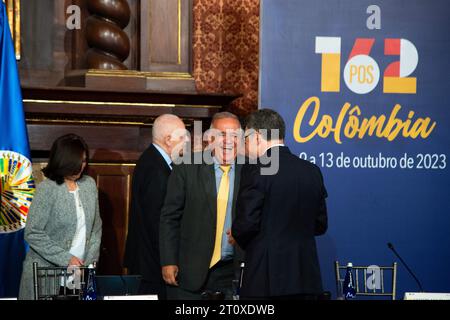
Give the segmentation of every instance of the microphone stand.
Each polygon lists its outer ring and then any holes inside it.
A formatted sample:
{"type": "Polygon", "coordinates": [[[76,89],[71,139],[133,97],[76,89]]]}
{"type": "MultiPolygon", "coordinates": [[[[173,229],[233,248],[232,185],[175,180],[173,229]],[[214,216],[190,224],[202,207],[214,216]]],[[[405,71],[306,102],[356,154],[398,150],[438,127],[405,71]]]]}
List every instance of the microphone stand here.
{"type": "Polygon", "coordinates": [[[414,278],[420,289],[420,292],[424,292],[424,290],[419,280],[408,266],[406,263],[396,251],[391,242],[387,243],[388,248],[393,251],[393,252],[400,260],[407,270],[412,276],[414,278]]]}

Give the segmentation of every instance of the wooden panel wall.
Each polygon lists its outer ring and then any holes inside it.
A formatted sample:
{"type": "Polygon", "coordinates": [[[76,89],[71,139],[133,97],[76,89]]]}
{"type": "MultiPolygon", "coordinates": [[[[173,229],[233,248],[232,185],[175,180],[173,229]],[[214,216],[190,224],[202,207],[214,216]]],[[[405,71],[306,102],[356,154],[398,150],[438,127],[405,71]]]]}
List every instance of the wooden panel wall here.
{"type": "Polygon", "coordinates": [[[189,73],[192,71],[191,46],[191,38],[192,0],[152,0],[150,1],[141,2],[141,53],[141,70],[157,72],[161,71],[166,72],[176,72],[189,73]]]}
{"type": "Polygon", "coordinates": [[[131,187],[134,164],[127,164],[95,163],[90,165],[89,174],[96,180],[99,191],[100,210],[103,223],[103,232],[98,272],[101,274],[123,274],[125,271],[122,266],[128,227],[128,222],[131,194],[131,187]]]}

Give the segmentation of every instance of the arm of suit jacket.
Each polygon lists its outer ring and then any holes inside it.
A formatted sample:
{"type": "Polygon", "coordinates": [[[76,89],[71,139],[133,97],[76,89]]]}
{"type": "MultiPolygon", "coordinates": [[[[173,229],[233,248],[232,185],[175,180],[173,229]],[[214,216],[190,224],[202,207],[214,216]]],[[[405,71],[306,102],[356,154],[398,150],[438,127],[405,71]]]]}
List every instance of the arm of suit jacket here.
{"type": "Polygon", "coordinates": [[[56,199],[51,185],[43,182],[37,187],[30,209],[28,216],[24,235],[26,240],[30,247],[44,259],[58,266],[67,266],[72,256],[69,251],[64,249],[57,243],[50,238],[46,232],[45,228],[50,217],[50,214],[52,210],[51,206],[56,199]]]}
{"type": "Polygon", "coordinates": [[[171,265],[178,265],[178,256],[180,236],[180,226],[184,208],[186,192],[185,179],[185,165],[180,165],[178,166],[174,166],[168,181],[167,191],[163,207],[161,212],[160,223],[160,252],[161,264],[162,266],[171,265]]]}
{"type": "Polygon", "coordinates": [[[261,178],[259,165],[245,165],[242,169],[240,186],[236,206],[236,216],[232,226],[232,235],[242,249],[245,249],[250,241],[257,235],[260,229],[261,216],[264,199],[264,193],[260,181],[261,178]]]}
{"type": "Polygon", "coordinates": [[[322,174],[319,168],[317,166],[317,171],[320,179],[321,193],[319,201],[320,201],[318,208],[318,213],[317,211],[315,222],[315,235],[321,235],[325,233],[327,231],[328,225],[327,213],[326,200],[325,200],[328,195],[324,183],[322,174]]]}
{"type": "Polygon", "coordinates": [[[95,206],[96,208],[93,225],[89,239],[86,257],[85,261],[85,265],[89,265],[94,261],[98,261],[99,257],[100,248],[102,232],[102,221],[100,215],[99,209],[98,192],[95,182],[92,179],[90,185],[91,192],[96,194],[95,199],[96,203],[95,206]]]}

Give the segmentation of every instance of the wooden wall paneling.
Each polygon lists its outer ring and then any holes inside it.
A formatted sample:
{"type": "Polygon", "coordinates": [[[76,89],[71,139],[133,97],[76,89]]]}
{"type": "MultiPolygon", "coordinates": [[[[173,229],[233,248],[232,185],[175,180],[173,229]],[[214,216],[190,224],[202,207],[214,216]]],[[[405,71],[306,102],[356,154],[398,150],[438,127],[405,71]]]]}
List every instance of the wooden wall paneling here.
{"type": "Polygon", "coordinates": [[[191,49],[192,29],[191,25],[192,21],[192,0],[150,0],[141,2],[141,70],[155,72],[170,72],[191,74],[192,68],[191,64],[192,60],[191,49]]]}
{"type": "Polygon", "coordinates": [[[192,0],[150,0],[148,1],[141,1],[140,22],[141,41],[140,52],[140,70],[146,75],[146,89],[163,91],[167,90],[188,91],[195,92],[195,82],[192,74],[193,70],[192,63],[192,0]]]}
{"type": "Polygon", "coordinates": [[[20,61],[18,61],[22,85],[32,85],[36,84],[46,86],[57,85],[60,80],[64,77],[64,68],[66,64],[65,41],[65,10],[61,10],[62,1],[44,0],[40,1],[22,1],[21,12],[21,34],[22,56],[20,61]]]}
{"type": "Polygon", "coordinates": [[[98,268],[98,274],[120,275],[125,273],[123,266],[123,259],[127,235],[129,211],[131,198],[131,187],[134,165],[130,164],[91,163],[89,167],[89,174],[96,180],[99,193],[100,212],[103,224],[102,240],[98,268]]]}
{"type": "Polygon", "coordinates": [[[76,124],[67,125],[59,124],[28,124],[27,127],[29,135],[30,146],[32,150],[42,151],[46,150],[50,150],[52,144],[55,139],[65,134],[72,133],[79,135],[86,141],[90,149],[90,158],[94,160],[105,159],[103,153],[107,152],[109,157],[115,161],[130,161],[129,156],[125,157],[128,159],[122,159],[118,156],[113,155],[114,152],[123,153],[129,152],[134,153],[142,151],[142,140],[151,140],[150,136],[141,136],[142,133],[139,127],[113,126],[100,126],[76,124]]]}
{"type": "Polygon", "coordinates": [[[178,32],[179,25],[178,16],[178,0],[157,1],[148,1],[149,10],[147,12],[148,16],[144,23],[149,25],[149,41],[146,41],[144,45],[150,53],[145,62],[151,66],[151,64],[160,64],[177,65],[181,64],[181,54],[179,46],[178,38],[180,35],[178,32]]]}
{"type": "Polygon", "coordinates": [[[238,96],[233,95],[211,94],[182,93],[178,92],[173,93],[128,91],[90,90],[78,88],[32,88],[24,87],[23,92],[24,104],[27,118],[33,116],[41,118],[50,117],[66,116],[72,118],[79,118],[85,116],[90,118],[101,117],[111,120],[132,120],[144,122],[151,120],[156,116],[166,113],[172,113],[184,118],[209,119],[218,111],[226,106],[238,96]]]}

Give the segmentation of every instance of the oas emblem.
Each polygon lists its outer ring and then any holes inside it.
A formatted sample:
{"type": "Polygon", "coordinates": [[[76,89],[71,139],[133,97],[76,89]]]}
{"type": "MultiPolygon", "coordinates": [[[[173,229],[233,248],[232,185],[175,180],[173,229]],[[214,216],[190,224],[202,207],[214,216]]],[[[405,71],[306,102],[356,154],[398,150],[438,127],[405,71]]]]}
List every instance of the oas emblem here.
{"type": "Polygon", "coordinates": [[[32,166],[29,159],[18,153],[10,151],[0,151],[0,233],[8,233],[17,231],[25,227],[28,213],[35,189],[35,184],[32,175],[32,166]]]}

